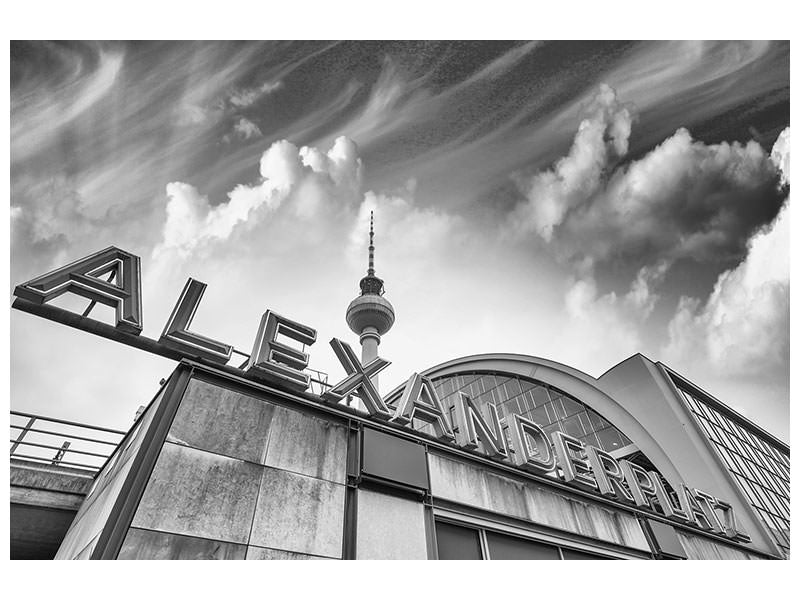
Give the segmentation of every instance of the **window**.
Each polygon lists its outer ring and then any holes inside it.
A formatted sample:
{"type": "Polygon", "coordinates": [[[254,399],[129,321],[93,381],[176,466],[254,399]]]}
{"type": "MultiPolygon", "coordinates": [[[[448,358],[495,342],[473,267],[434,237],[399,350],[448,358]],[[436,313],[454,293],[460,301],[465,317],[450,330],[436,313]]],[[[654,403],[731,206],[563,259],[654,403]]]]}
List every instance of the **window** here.
{"type": "Polygon", "coordinates": [[[485,529],[465,526],[437,520],[435,525],[437,540],[438,556],[440,560],[607,560],[611,557],[526,538],[485,529]]]}
{"type": "Polygon", "coordinates": [[[486,536],[491,560],[560,560],[558,547],[527,540],[512,536],[487,531],[486,536]]]}
{"type": "Polygon", "coordinates": [[[725,414],[725,409],[691,388],[678,377],[673,377],[673,381],[685,399],[690,410],[717,450],[727,467],[736,477],[746,495],[766,526],[775,534],[776,541],[788,555],[789,509],[788,501],[789,475],[784,466],[789,464],[788,452],[776,441],[733,413],[725,414]]]}
{"type": "Polygon", "coordinates": [[[454,525],[448,523],[436,521],[436,536],[439,560],[482,560],[482,555],[478,530],[454,525]]]}
{"type": "Polygon", "coordinates": [[[564,560],[609,560],[609,557],[588,553],[566,548],[562,548],[561,552],[564,560]]]}

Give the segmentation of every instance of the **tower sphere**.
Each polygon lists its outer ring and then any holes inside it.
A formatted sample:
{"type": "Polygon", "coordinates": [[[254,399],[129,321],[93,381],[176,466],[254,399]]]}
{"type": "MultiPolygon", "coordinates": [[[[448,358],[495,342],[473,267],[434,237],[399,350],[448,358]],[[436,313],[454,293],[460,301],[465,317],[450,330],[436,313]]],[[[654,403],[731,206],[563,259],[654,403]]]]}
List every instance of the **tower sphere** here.
{"type": "Polygon", "coordinates": [[[346,319],[348,325],[353,332],[360,335],[367,327],[372,327],[381,335],[385,334],[393,325],[395,318],[394,309],[390,302],[382,296],[375,294],[365,294],[354,299],[347,308],[346,319]]]}

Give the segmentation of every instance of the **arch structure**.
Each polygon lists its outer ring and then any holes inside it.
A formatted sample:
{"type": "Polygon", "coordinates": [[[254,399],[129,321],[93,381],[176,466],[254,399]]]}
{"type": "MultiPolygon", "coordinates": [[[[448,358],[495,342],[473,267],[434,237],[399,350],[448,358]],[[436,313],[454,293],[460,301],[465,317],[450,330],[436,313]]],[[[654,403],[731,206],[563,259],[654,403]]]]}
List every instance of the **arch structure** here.
{"type": "MultiPolygon", "coordinates": [[[[558,362],[533,356],[507,353],[492,353],[461,357],[434,366],[420,373],[431,380],[445,409],[452,413],[457,392],[465,393],[478,404],[491,403],[497,407],[501,418],[515,412],[536,422],[548,433],[558,430],[609,452],[616,458],[624,458],[659,472],[673,488],[681,484],[690,488],[697,487],[731,503],[743,528],[751,537],[753,547],[778,556],[788,556],[788,541],[781,548],[775,539],[775,529],[788,540],[788,516],[786,527],[765,521],[753,508],[753,502],[726,463],[722,452],[702,430],[680,385],[699,393],[698,388],[662,365],[636,353],[597,378],[558,362]]],[[[770,441],[770,436],[726,407],[725,412],[770,441]]],[[[385,397],[391,405],[398,401],[404,389],[402,384],[385,397]]],[[[415,422],[414,428],[423,431],[431,426],[415,422]]],[[[788,446],[785,446],[785,466],[788,480],[788,446]]],[[[710,399],[715,406],[723,407],[718,401],[710,399]]]]}
{"type": "MultiPolygon", "coordinates": [[[[450,410],[452,403],[448,400],[458,391],[464,392],[480,404],[484,401],[494,403],[502,414],[517,412],[540,424],[548,432],[558,429],[612,453],[617,458],[642,456],[673,485],[688,484],[657,438],[642,426],[639,418],[602,389],[597,379],[575,368],[547,359],[526,355],[503,353],[492,353],[467,356],[451,360],[425,370],[421,374],[431,379],[445,407],[450,410]]],[[[405,386],[400,386],[387,395],[387,403],[392,404],[398,400],[405,386]]],[[[421,423],[419,429],[425,430],[425,425],[421,423]]]]}

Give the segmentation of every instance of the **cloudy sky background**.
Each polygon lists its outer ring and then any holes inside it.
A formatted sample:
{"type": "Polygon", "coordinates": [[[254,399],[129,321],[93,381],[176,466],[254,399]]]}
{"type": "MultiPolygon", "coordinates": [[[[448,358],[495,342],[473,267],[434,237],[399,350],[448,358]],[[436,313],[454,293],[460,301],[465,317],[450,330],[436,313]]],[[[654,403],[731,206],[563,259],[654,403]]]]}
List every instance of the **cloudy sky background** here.
{"type": "MultiPolygon", "coordinates": [[[[188,276],[209,284],[192,329],[250,352],[260,316],[268,307],[319,330],[310,365],[337,380],[344,374],[326,342],[334,336],[358,345],[343,316],[365,270],[369,210],[376,211],[376,265],[398,317],[379,350],[393,364],[380,375],[386,392],[415,372],[466,353],[517,352],[558,360],[596,376],[637,351],[672,367],[781,438],[788,440],[789,380],[789,44],[768,42],[340,43],[34,43],[11,44],[11,291],[14,285],[112,244],[142,257],[145,336],[157,338],[188,276]]],[[[11,319],[11,408],[125,428],[175,363],[12,310],[11,319]]]]}

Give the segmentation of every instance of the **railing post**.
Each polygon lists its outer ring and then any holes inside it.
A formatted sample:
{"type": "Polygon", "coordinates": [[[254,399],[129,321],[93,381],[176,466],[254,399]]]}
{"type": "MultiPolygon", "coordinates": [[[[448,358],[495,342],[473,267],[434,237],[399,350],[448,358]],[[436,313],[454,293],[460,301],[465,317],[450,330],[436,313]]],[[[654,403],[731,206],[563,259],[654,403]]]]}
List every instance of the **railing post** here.
{"type": "Polygon", "coordinates": [[[16,441],[12,445],[10,450],[10,454],[13,455],[15,450],[20,444],[20,443],[33,425],[36,420],[36,417],[31,417],[25,427],[20,433],[16,441]]]}
{"type": "Polygon", "coordinates": [[[65,441],[62,446],[58,451],[51,463],[53,465],[57,465],[62,461],[63,457],[70,445],[70,441],[65,441]]]}

